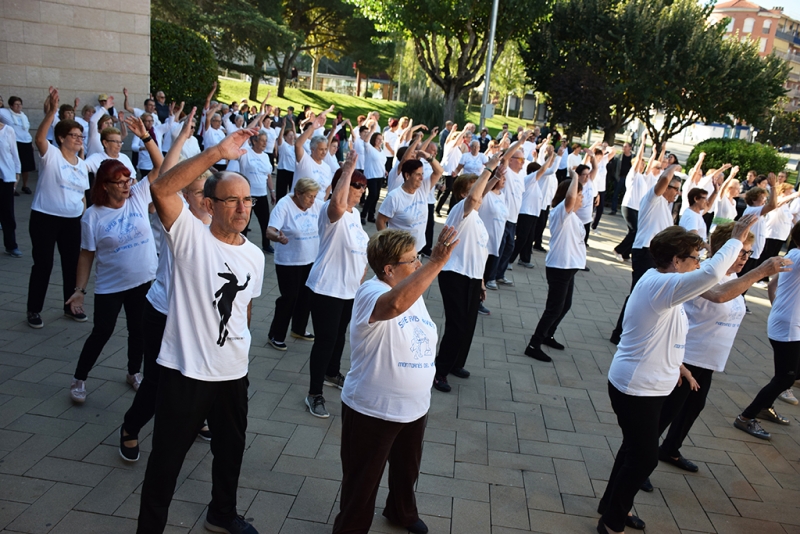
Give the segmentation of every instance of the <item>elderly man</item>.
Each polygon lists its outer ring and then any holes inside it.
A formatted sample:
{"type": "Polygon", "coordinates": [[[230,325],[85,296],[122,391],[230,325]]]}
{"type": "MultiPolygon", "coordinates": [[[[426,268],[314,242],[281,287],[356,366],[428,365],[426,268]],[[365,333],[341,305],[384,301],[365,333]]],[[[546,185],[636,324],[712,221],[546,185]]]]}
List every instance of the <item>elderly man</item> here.
{"type": "Polygon", "coordinates": [[[203,189],[205,207],[212,218],[209,227],[193,216],[177,194],[218,160],[236,159],[244,153],[240,147],[257,131],[243,128],[210,149],[181,163],[155,180],[151,186],[153,201],[165,232],[165,238],[174,257],[172,287],[169,297],[167,320],[159,357],[159,392],[153,436],[153,446],[143,484],[137,533],[142,534],[162,533],[166,525],[169,507],[184,459],[205,419],[213,433],[212,496],[204,526],[215,532],[258,534],[236,511],[238,481],[244,449],[247,423],[248,357],[251,341],[249,326],[253,299],[261,294],[265,263],[262,251],[241,235],[249,219],[253,201],[247,180],[237,173],[222,172],[207,180],[203,189]]]}
{"type": "Polygon", "coordinates": [[[160,122],[165,123],[170,114],[169,106],[166,102],[165,92],[159,90],[156,94],[156,99],[155,106],[157,115],[160,122]]]}
{"type": "Polygon", "coordinates": [[[123,106],[124,110],[134,115],[135,117],[140,118],[143,114],[148,113],[153,117],[154,125],[157,126],[162,123],[158,116],[156,108],[156,101],[152,98],[148,98],[144,100],[144,109],[129,106],[129,96],[127,88],[123,88],[124,101],[123,106]]]}

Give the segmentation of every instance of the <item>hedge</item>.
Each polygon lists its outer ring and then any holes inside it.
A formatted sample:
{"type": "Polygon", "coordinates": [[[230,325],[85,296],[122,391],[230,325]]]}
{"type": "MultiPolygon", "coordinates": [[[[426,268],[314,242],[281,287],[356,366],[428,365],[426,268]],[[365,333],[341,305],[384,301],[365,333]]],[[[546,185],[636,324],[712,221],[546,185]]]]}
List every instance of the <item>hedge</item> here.
{"type": "Polygon", "coordinates": [[[750,169],[755,170],[759,174],[776,173],[784,169],[789,159],[780,156],[776,149],[770,146],[738,139],[713,138],[702,142],[695,146],[688,158],[685,169],[691,169],[695,164],[701,152],[706,152],[704,163],[704,173],[710,169],[718,168],[727,163],[740,167],[739,176],[742,180],[750,169]]]}

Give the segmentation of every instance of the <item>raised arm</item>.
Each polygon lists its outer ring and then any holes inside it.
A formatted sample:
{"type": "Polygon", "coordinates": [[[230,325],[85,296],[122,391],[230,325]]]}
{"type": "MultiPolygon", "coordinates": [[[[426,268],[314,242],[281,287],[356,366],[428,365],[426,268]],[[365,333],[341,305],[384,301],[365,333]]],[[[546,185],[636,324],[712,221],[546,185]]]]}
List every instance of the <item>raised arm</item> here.
{"type": "Polygon", "coordinates": [[[490,158],[478,179],[473,185],[468,194],[464,200],[464,217],[466,218],[472,211],[480,208],[483,199],[483,195],[487,184],[492,177],[494,171],[497,169],[497,172],[504,172],[504,168],[500,167],[502,161],[497,154],[490,158]]]}
{"type": "MultiPolygon", "coordinates": [[[[281,121],[281,128],[278,136],[276,140],[276,146],[278,147],[282,145],[284,141],[284,138],[285,130],[287,122],[291,122],[286,119],[285,119],[281,121]]],[[[292,127],[293,129],[293,125],[292,123],[292,127]]]]}
{"type": "Polygon", "coordinates": [[[209,110],[211,106],[211,102],[216,92],[217,88],[217,81],[214,81],[212,85],[212,89],[211,90],[208,94],[204,105],[203,110],[209,110]]]}
{"type": "Polygon", "coordinates": [[[701,297],[715,303],[722,303],[727,302],[742,294],[751,286],[763,278],[768,277],[781,272],[786,272],[791,270],[792,261],[784,257],[774,257],[767,260],[759,266],[749,272],[723,284],[719,284],[702,294],[701,297]]]}
{"type": "Polygon", "coordinates": [[[522,145],[525,141],[530,133],[529,131],[523,131],[518,137],[517,141],[510,145],[503,155],[503,163],[507,165],[510,160],[515,153],[520,149],[522,145]]]}
{"type": "Polygon", "coordinates": [[[429,186],[429,190],[434,188],[436,184],[440,178],[443,174],[444,170],[439,161],[433,156],[428,156],[427,160],[430,164],[433,170],[433,172],[430,178],[428,186],[429,186]]]}
{"type": "Polygon", "coordinates": [[[221,104],[216,104],[206,109],[204,131],[208,131],[210,128],[210,123],[212,118],[221,107],[221,104]]]}
{"type": "Polygon", "coordinates": [[[145,128],[141,120],[130,114],[126,119],[126,123],[133,133],[141,140],[151,159],[153,166],[151,172],[155,178],[159,175],[161,166],[163,162],[163,156],[160,149],[156,143],[145,128]]]}
{"type": "MultiPolygon", "coordinates": [[[[135,113],[133,108],[129,105],[129,97],[128,93],[127,88],[123,87],[123,93],[124,97],[123,106],[124,110],[130,113],[130,114],[134,114],[135,113]]],[[[77,106],[75,107],[76,113],[77,116],[77,106]]],[[[123,138],[124,140],[124,135],[123,138]]]]}
{"type": "Polygon", "coordinates": [[[427,152],[427,150],[432,141],[438,134],[439,130],[439,126],[435,126],[431,131],[429,136],[425,141],[420,150],[423,151],[427,152]]]}
{"type": "Polygon", "coordinates": [[[34,139],[37,148],[42,156],[46,153],[50,145],[47,140],[47,133],[53,121],[59,106],[59,97],[58,90],[51,86],[49,89],[49,94],[43,105],[45,115],[36,132],[34,139]]]}
{"type": "Polygon", "coordinates": [[[643,160],[646,142],[647,136],[645,132],[642,137],[642,141],[640,145],[639,150],[632,164],[632,168],[635,173],[641,173],[641,165],[643,160]]]}
{"type": "Polygon", "coordinates": [[[675,173],[677,171],[678,165],[671,165],[665,170],[664,170],[656,183],[654,187],[654,191],[657,196],[662,196],[666,191],[669,185],[672,180],[675,173]]]}
{"type": "Polygon", "coordinates": [[[768,196],[767,202],[763,207],[761,213],[761,217],[765,216],[772,211],[778,207],[777,199],[777,195],[775,191],[776,181],[776,177],[774,173],[768,173],[768,183],[770,186],[770,190],[771,192],[768,196]]]}
{"type": "Polygon", "coordinates": [[[311,127],[305,129],[295,143],[295,151],[296,161],[299,163],[302,159],[304,155],[304,150],[303,146],[306,140],[310,139],[316,129],[325,125],[327,114],[334,109],[333,105],[326,110],[317,115],[312,123],[311,127]]]}
{"type": "Polygon", "coordinates": [[[328,217],[331,223],[337,222],[344,214],[347,209],[347,203],[349,194],[351,178],[355,168],[358,156],[354,150],[349,152],[341,168],[342,172],[334,189],[331,194],[327,210],[328,217]]]}
{"type": "Polygon", "coordinates": [[[178,135],[173,141],[171,146],[161,165],[160,174],[162,174],[174,167],[178,163],[182,149],[185,143],[191,135],[191,130],[197,108],[193,107],[186,119],[182,128],[178,135]]]}
{"type": "Polygon", "coordinates": [[[571,176],[571,181],[564,200],[566,213],[571,213],[577,210],[581,204],[581,197],[578,192],[578,187],[579,179],[577,173],[573,171],[569,171],[571,176]]]}

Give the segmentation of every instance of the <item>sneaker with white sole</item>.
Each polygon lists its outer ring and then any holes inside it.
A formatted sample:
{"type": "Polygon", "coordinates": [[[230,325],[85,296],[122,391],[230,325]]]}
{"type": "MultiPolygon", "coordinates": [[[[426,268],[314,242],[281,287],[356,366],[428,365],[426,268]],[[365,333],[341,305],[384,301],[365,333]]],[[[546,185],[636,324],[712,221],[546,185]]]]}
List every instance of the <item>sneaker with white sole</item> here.
{"type": "Polygon", "coordinates": [[[513,265],[509,264],[507,267],[507,270],[512,271],[513,271],[513,265]]]}
{"type": "Polygon", "coordinates": [[[514,282],[505,278],[501,278],[496,280],[497,284],[509,286],[513,287],[514,286],[514,282]]]}
{"type": "Polygon", "coordinates": [[[535,267],[534,264],[533,264],[529,262],[522,262],[521,259],[518,263],[518,265],[520,265],[526,268],[531,269],[535,267]]]}
{"type": "Polygon", "coordinates": [[[800,404],[800,403],[793,393],[791,388],[785,391],[780,394],[778,398],[783,401],[789,404],[796,405],[800,404]]]}
{"type": "Polygon", "coordinates": [[[285,351],[287,350],[287,346],[285,342],[283,341],[279,341],[269,336],[268,341],[269,345],[273,347],[275,349],[281,351],[285,351]]]}
{"type": "Polygon", "coordinates": [[[138,391],[142,381],[143,377],[141,373],[136,373],[132,375],[130,374],[126,374],[126,383],[131,386],[134,391],[138,391]]]}
{"type": "Polygon", "coordinates": [[[486,315],[487,317],[491,313],[489,309],[485,307],[483,303],[479,303],[478,313],[481,315],[486,315]]]}
{"type": "Polygon", "coordinates": [[[620,262],[624,262],[625,261],[623,256],[617,252],[615,250],[614,255],[616,260],[620,262]]]}
{"type": "Polygon", "coordinates": [[[73,402],[81,404],[85,402],[87,394],[84,380],[78,380],[73,378],[71,383],[70,390],[70,396],[73,402]]]}
{"type": "Polygon", "coordinates": [[[309,341],[314,341],[315,339],[315,335],[306,331],[304,334],[299,334],[295,332],[291,331],[290,334],[291,337],[297,339],[309,341]]]}
{"type": "Polygon", "coordinates": [[[345,381],[345,377],[339,372],[336,377],[324,375],[324,379],[323,384],[333,387],[337,387],[342,390],[345,381]]]}
{"type": "Polygon", "coordinates": [[[328,418],[330,415],[328,411],[326,410],[324,397],[321,395],[308,395],[305,399],[305,403],[308,408],[311,415],[320,418],[328,418]]]}
{"type": "Polygon", "coordinates": [[[39,329],[43,328],[43,322],[39,313],[33,312],[27,312],[27,319],[28,325],[32,328],[39,329]]]}
{"type": "Polygon", "coordinates": [[[488,289],[493,290],[497,290],[498,288],[497,283],[494,281],[488,281],[485,283],[485,287],[488,289]]]}
{"type": "Polygon", "coordinates": [[[210,511],[207,514],[204,524],[206,530],[213,532],[228,534],[258,534],[257,530],[242,516],[238,515],[232,519],[224,520],[213,517],[210,511]]]}

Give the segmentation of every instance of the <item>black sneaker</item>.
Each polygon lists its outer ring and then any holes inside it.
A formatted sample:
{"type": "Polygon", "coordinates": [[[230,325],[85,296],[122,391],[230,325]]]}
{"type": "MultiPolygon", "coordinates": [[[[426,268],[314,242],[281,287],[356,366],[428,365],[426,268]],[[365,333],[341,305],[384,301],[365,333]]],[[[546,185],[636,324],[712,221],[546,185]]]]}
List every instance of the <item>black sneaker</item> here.
{"type": "Polygon", "coordinates": [[[23,187],[22,190],[23,193],[28,194],[32,194],[32,190],[28,187],[23,187]]]}
{"type": "Polygon", "coordinates": [[[243,516],[239,515],[232,519],[226,520],[220,520],[212,517],[211,513],[209,512],[206,517],[204,525],[206,529],[212,532],[231,534],[258,534],[258,532],[243,516]]]}
{"type": "Polygon", "coordinates": [[[760,424],[755,418],[751,419],[744,419],[738,415],[733,424],[733,426],[759,439],[768,440],[772,439],[770,433],[763,429],[760,424]]]}
{"type": "Polygon", "coordinates": [[[464,379],[469,378],[472,374],[467,370],[463,368],[455,368],[449,373],[457,377],[464,379]]]}
{"type": "Polygon", "coordinates": [[[790,425],[790,421],[787,417],[782,416],[775,411],[774,407],[769,407],[761,410],[757,416],[758,417],[780,425],[790,425]]]}
{"type": "Polygon", "coordinates": [[[121,426],[120,431],[120,438],[119,453],[123,460],[130,462],[135,462],[139,460],[140,456],[138,441],[138,435],[131,435],[123,436],[123,430],[121,426]],[[130,447],[125,445],[126,443],[131,441],[137,441],[137,445],[130,447]]]}
{"type": "Polygon", "coordinates": [[[407,525],[405,528],[413,534],[426,534],[430,531],[427,526],[422,519],[418,519],[416,522],[411,525],[407,525]]]}
{"type": "Polygon", "coordinates": [[[315,337],[314,334],[307,332],[307,331],[303,334],[299,334],[292,331],[290,334],[292,338],[304,340],[309,341],[314,341],[315,337]]]}
{"type": "Polygon", "coordinates": [[[82,312],[76,313],[72,313],[71,310],[64,310],[64,316],[72,319],[77,322],[85,322],[89,319],[86,314],[82,312]]]}
{"type": "Polygon", "coordinates": [[[208,425],[204,425],[198,432],[198,436],[205,441],[211,441],[212,437],[212,434],[210,430],[207,426],[208,425]]]}
{"type": "Polygon", "coordinates": [[[269,346],[270,345],[277,350],[282,351],[286,351],[287,349],[287,345],[282,341],[275,340],[274,338],[270,337],[268,339],[269,346]]]}
{"type": "Polygon", "coordinates": [[[614,333],[613,332],[609,340],[612,344],[617,345],[619,344],[621,340],[621,336],[614,333]]]}
{"type": "Polygon", "coordinates": [[[649,478],[649,477],[641,484],[640,489],[643,491],[650,493],[654,491],[654,488],[649,478]]]}
{"type": "Polygon", "coordinates": [[[433,387],[439,391],[447,393],[451,391],[451,387],[448,383],[446,377],[434,377],[433,387]]]}
{"type": "Polygon", "coordinates": [[[491,314],[491,311],[487,308],[486,308],[482,302],[480,304],[479,302],[478,314],[487,316],[491,314]]]}
{"type": "Polygon", "coordinates": [[[27,322],[30,327],[35,329],[39,329],[43,328],[43,322],[41,318],[39,313],[33,312],[27,312],[27,322]]]}
{"type": "Polygon", "coordinates": [[[337,376],[329,376],[325,375],[324,378],[323,384],[333,387],[336,387],[342,390],[345,382],[345,377],[340,373],[338,373],[337,376]]]}
{"type": "Polygon", "coordinates": [[[543,344],[549,347],[553,348],[557,350],[564,350],[566,347],[562,344],[558,342],[552,337],[548,338],[550,339],[544,339],[543,344]]]}
{"type": "Polygon", "coordinates": [[[692,462],[688,460],[679,454],[677,458],[674,458],[659,448],[658,457],[659,460],[670,464],[681,469],[685,470],[689,472],[698,472],[698,466],[692,462]]]}
{"type": "Polygon", "coordinates": [[[530,345],[528,345],[525,350],[525,355],[540,361],[545,362],[551,362],[552,358],[550,357],[539,348],[534,347],[530,345]]]}

